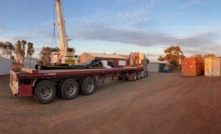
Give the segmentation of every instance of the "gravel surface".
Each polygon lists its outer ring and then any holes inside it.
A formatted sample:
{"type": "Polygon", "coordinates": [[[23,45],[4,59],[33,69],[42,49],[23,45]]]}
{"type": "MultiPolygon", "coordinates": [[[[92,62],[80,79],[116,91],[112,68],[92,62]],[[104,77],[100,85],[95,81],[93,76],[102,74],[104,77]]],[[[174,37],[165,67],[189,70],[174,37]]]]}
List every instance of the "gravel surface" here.
{"type": "Polygon", "coordinates": [[[15,134],[19,133],[37,134],[49,133],[92,134],[221,134],[221,78],[193,77],[181,77],[181,72],[174,72],[172,73],[152,73],[146,78],[133,82],[116,81],[112,82],[109,78],[106,84],[100,85],[97,88],[94,94],[90,96],[86,96],[79,94],[76,99],[69,101],[63,99],[57,96],[55,100],[51,104],[45,105],[40,104],[32,97],[13,97],[8,85],[9,81],[9,76],[0,77],[0,133],[3,134],[10,133],[15,134]]]}

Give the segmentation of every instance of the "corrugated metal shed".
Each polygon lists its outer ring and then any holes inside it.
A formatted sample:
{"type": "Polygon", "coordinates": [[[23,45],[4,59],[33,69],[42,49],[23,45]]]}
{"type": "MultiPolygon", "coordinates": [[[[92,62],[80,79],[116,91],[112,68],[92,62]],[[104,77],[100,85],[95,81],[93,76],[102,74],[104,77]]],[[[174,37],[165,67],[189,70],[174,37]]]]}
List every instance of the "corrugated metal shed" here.
{"type": "MultiPolygon", "coordinates": [[[[122,59],[129,59],[124,56],[121,56],[116,54],[112,54],[100,53],[86,53],[94,57],[99,58],[99,57],[102,58],[109,58],[122,59]]],[[[128,55],[128,57],[129,57],[129,56],[128,55]]]]}
{"type": "Polygon", "coordinates": [[[91,63],[92,60],[97,59],[106,60],[113,61],[116,67],[120,67],[122,66],[118,63],[126,62],[128,65],[129,58],[128,60],[129,56],[123,56],[115,54],[98,53],[96,53],[84,52],[80,57],[81,59],[81,63],[83,64],[87,64],[91,63]]]}
{"type": "Polygon", "coordinates": [[[8,75],[10,70],[12,70],[12,60],[11,59],[1,58],[0,59],[0,76],[7,75],[8,75]]]}
{"type": "Polygon", "coordinates": [[[148,65],[148,72],[163,72],[164,66],[165,68],[166,63],[152,62],[151,61],[148,65]]]}

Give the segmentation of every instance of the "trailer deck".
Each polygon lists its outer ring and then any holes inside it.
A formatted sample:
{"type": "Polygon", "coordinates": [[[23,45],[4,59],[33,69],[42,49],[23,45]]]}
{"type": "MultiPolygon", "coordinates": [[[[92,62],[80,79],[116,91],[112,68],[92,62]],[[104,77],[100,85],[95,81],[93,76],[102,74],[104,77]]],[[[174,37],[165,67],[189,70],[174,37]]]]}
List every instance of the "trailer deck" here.
{"type": "Polygon", "coordinates": [[[48,78],[53,77],[53,78],[61,76],[74,76],[89,75],[104,74],[108,74],[121,72],[128,71],[141,71],[142,69],[143,68],[133,67],[126,67],[124,68],[120,68],[102,69],[73,69],[55,70],[41,70],[25,69],[21,69],[24,71],[19,72],[15,72],[15,75],[16,73],[18,79],[27,78],[48,78]]]}

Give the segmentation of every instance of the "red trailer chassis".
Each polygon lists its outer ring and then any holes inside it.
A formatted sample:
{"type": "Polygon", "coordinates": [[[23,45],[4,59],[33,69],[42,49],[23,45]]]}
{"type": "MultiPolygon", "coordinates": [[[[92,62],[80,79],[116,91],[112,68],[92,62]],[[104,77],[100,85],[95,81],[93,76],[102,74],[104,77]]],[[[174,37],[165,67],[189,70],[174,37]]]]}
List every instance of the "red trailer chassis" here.
{"type": "Polygon", "coordinates": [[[97,84],[104,82],[105,77],[111,74],[113,79],[120,79],[118,78],[125,79],[134,81],[148,75],[148,73],[141,68],[135,67],[129,67],[127,68],[123,68],[101,69],[79,69],[64,70],[66,69],[60,70],[34,70],[17,72],[13,71],[10,71],[10,87],[12,91],[13,95],[24,96],[30,96],[34,95],[35,99],[41,103],[46,104],[52,102],[57,92],[66,99],[70,100],[75,98],[79,90],[82,90],[83,94],[87,95],[91,95],[95,89],[97,84]]]}

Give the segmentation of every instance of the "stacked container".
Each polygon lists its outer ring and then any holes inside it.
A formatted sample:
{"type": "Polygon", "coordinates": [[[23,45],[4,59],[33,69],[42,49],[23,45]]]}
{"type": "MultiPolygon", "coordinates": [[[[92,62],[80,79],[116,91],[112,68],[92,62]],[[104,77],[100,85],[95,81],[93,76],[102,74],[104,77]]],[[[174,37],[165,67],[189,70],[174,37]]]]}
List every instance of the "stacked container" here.
{"type": "Polygon", "coordinates": [[[35,69],[35,67],[38,63],[38,59],[36,58],[24,58],[23,65],[24,63],[23,67],[26,68],[35,69]]]}
{"type": "Polygon", "coordinates": [[[203,74],[204,72],[204,59],[196,58],[184,58],[183,60],[182,58],[181,64],[182,76],[198,76],[203,74]]]}
{"type": "Polygon", "coordinates": [[[205,58],[205,76],[210,77],[220,77],[221,73],[220,65],[220,61],[221,61],[219,57],[208,57],[210,58],[205,58]]]}

